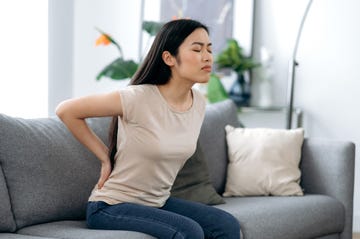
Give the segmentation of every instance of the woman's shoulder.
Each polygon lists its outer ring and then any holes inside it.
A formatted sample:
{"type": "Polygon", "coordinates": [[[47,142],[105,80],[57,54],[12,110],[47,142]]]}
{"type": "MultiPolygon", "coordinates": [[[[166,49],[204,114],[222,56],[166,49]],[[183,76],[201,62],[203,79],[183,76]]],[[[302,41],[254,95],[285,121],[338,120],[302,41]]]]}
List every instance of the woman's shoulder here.
{"type": "Polygon", "coordinates": [[[139,95],[145,95],[150,93],[154,91],[153,90],[154,86],[149,84],[141,84],[139,85],[129,85],[119,90],[121,94],[126,95],[138,96],[139,95]]]}
{"type": "Polygon", "coordinates": [[[122,104],[124,109],[124,114],[128,119],[132,119],[135,117],[139,117],[135,115],[137,115],[145,113],[144,109],[151,107],[155,97],[153,97],[154,93],[153,92],[152,85],[147,85],[143,84],[141,85],[129,85],[119,90],[120,95],[122,104]]]}
{"type": "Polygon", "coordinates": [[[151,90],[154,86],[155,85],[147,84],[141,84],[137,85],[129,85],[125,87],[120,89],[121,91],[123,90],[127,91],[125,90],[132,91],[146,91],[151,90]]]}

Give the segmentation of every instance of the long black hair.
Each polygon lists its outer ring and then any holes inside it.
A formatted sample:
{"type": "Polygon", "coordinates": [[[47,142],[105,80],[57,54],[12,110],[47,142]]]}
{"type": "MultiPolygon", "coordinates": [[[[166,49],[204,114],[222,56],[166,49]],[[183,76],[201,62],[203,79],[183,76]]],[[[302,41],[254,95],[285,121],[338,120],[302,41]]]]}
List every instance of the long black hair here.
{"type": "MultiPolygon", "coordinates": [[[[199,28],[205,29],[209,33],[208,27],[198,21],[187,19],[180,19],[171,21],[163,25],[163,26],[157,34],[153,43],[147,55],[141,65],[132,78],[129,85],[151,84],[158,85],[166,84],[170,80],[171,74],[171,70],[169,66],[165,64],[162,58],[162,52],[167,51],[173,56],[178,57],[178,51],[179,47],[192,32],[199,28]]],[[[109,138],[110,142],[109,151],[110,161],[113,168],[115,159],[114,158],[117,151],[117,146],[118,117],[114,115],[109,132],[109,138]]]]}

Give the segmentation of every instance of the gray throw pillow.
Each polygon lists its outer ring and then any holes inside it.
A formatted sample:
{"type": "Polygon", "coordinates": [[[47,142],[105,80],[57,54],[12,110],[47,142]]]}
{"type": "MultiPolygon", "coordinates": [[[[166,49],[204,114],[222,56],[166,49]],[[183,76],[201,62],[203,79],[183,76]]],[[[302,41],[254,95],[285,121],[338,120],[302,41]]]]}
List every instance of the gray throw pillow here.
{"type": "Polygon", "coordinates": [[[210,205],[223,204],[225,202],[222,197],[218,194],[213,186],[210,181],[207,165],[201,148],[198,142],[197,147],[195,152],[187,161],[183,167],[178,174],[175,181],[171,191],[171,196],[181,198],[187,200],[198,202],[210,205]]]}

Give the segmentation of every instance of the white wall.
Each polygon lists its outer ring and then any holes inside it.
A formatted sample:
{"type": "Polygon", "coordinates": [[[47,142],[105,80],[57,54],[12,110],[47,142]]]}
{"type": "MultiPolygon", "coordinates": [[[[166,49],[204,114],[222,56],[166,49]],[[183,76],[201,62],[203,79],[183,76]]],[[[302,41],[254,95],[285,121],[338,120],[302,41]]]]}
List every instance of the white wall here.
{"type": "Polygon", "coordinates": [[[72,97],[73,85],[73,41],[74,37],[73,33],[74,9],[74,4],[73,0],[64,0],[60,1],[56,0],[48,0],[48,14],[49,18],[48,33],[49,48],[48,55],[48,116],[54,116],[56,106],[63,100],[72,97]]]}
{"type": "Polygon", "coordinates": [[[118,50],[112,45],[95,47],[95,41],[100,34],[96,31],[96,27],[110,34],[122,47],[126,59],[132,59],[137,60],[138,56],[138,47],[140,23],[140,0],[127,1],[123,0],[76,0],[74,7],[74,69],[73,96],[81,96],[94,93],[106,92],[120,87],[126,83],[123,81],[114,81],[104,78],[99,81],[95,80],[96,75],[108,64],[119,56],[118,50]]]}
{"type": "Polygon", "coordinates": [[[0,1],[0,100],[0,112],[11,116],[29,118],[47,117],[47,112],[48,104],[47,100],[48,96],[48,84],[47,80],[48,72],[48,41],[47,37],[48,23],[48,1],[13,0],[11,1],[0,1]]]}
{"type": "MultiPolygon", "coordinates": [[[[100,34],[94,29],[96,27],[109,34],[119,43],[122,48],[125,59],[131,59],[137,62],[139,61],[139,50],[140,34],[143,35],[143,45],[145,45],[147,39],[141,31],[141,0],[134,0],[130,1],[122,0],[76,0],[74,3],[74,64],[73,87],[73,96],[75,97],[95,93],[108,92],[124,86],[128,84],[128,80],[115,81],[107,78],[103,78],[99,81],[95,80],[96,75],[108,64],[119,56],[118,50],[112,45],[95,47],[95,41],[100,34]]],[[[147,20],[155,20],[159,18],[159,1],[144,1],[145,7],[144,18],[147,20]]]]}
{"type": "MultiPolygon", "coordinates": [[[[299,65],[296,72],[295,99],[295,105],[301,107],[304,111],[304,128],[308,137],[319,137],[335,139],[351,140],[360,146],[360,113],[358,109],[360,100],[360,60],[358,56],[360,49],[360,29],[358,25],[360,18],[358,11],[360,7],[360,1],[356,0],[314,0],[304,27],[297,55],[299,65]]],[[[288,61],[291,56],[297,30],[303,13],[308,1],[302,0],[295,1],[279,0],[256,0],[255,50],[258,50],[261,46],[265,46],[274,53],[273,69],[274,73],[273,82],[273,98],[274,104],[281,105],[285,104],[287,83],[288,61]]],[[[360,193],[359,189],[360,183],[360,165],[358,162],[356,168],[354,212],[354,231],[360,232],[360,193]]],[[[359,162],[359,148],[355,159],[359,162]]],[[[259,52],[255,52],[255,56],[259,56],[259,52]]],[[[256,103],[256,89],[254,102],[256,103]]],[[[256,85],[258,80],[254,79],[256,85]]]]}

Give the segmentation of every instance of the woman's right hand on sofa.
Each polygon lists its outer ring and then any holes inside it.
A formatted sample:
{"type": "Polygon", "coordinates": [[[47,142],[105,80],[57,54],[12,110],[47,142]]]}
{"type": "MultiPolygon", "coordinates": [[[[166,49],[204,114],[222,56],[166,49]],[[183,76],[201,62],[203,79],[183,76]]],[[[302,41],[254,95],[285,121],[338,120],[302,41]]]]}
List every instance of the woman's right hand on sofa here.
{"type": "Polygon", "coordinates": [[[99,190],[100,189],[101,189],[106,181],[109,177],[111,173],[112,169],[111,165],[110,160],[105,160],[107,161],[101,161],[101,168],[100,177],[97,184],[99,190]]]}

